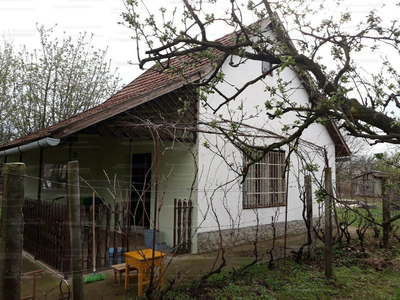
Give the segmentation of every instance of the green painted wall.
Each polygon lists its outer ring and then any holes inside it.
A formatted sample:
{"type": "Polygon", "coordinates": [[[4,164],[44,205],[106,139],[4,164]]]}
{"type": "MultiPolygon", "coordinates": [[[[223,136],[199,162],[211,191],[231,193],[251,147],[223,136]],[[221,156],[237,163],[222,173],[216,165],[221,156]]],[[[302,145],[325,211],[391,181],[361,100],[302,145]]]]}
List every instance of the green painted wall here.
{"type": "MultiPolygon", "coordinates": [[[[66,165],[69,160],[69,144],[62,144],[54,147],[43,148],[43,165],[50,164],[59,164],[66,165]]],[[[61,204],[67,204],[67,199],[66,194],[67,190],[66,187],[64,188],[54,190],[50,190],[42,189],[41,200],[46,201],[51,201],[57,197],[65,197],[56,201],[61,204]]],[[[35,170],[37,168],[36,174],[40,173],[38,172],[39,164],[40,150],[37,150],[37,155],[33,155],[37,158],[35,170]]],[[[29,165],[27,161],[26,166],[30,168],[30,163],[29,165]]],[[[29,151],[25,154],[23,155],[28,155],[29,151]]],[[[59,181],[62,182],[62,180],[59,181]]]]}
{"type": "MultiPolygon", "coordinates": [[[[160,228],[160,241],[165,242],[171,247],[173,243],[173,233],[174,199],[178,199],[187,200],[191,197],[194,207],[197,207],[197,177],[196,177],[197,149],[196,145],[184,145],[164,143],[160,149],[159,178],[159,205],[161,209],[158,216],[157,228],[160,228]],[[190,153],[193,152],[194,156],[190,153]]],[[[192,235],[195,231],[195,227],[197,223],[197,209],[193,209],[192,216],[192,235]]],[[[195,240],[193,240],[193,248],[196,248],[195,240]]],[[[153,198],[153,202],[155,192],[153,187],[153,198]]],[[[155,171],[155,164],[152,169],[155,171]]],[[[151,213],[153,219],[153,210],[151,213]]]]}
{"type": "MultiPolygon", "coordinates": [[[[130,146],[133,154],[151,153],[153,162],[151,171],[152,177],[151,205],[150,214],[152,229],[154,222],[155,185],[156,179],[155,148],[152,140],[132,140],[113,137],[87,136],[81,135],[72,145],[66,144],[43,149],[43,164],[59,163],[67,164],[72,153],[72,160],[78,160],[80,168],[80,176],[90,184],[107,203],[117,202],[130,201],[130,146]],[[114,188],[114,179],[117,180],[114,188]]],[[[166,142],[161,142],[160,147],[158,177],[159,186],[158,191],[158,199],[157,222],[156,227],[160,230],[159,241],[166,242],[170,248],[173,243],[173,231],[174,199],[188,199],[192,197],[193,205],[197,208],[197,178],[195,178],[197,157],[197,145],[182,145],[178,143],[166,142]]],[[[38,179],[29,177],[39,177],[39,168],[40,148],[23,154],[22,160],[26,165],[28,178],[26,180],[26,197],[37,198],[38,184],[38,179]]],[[[41,200],[51,201],[54,197],[65,196],[56,203],[66,203],[66,188],[56,191],[50,191],[42,190],[41,200]]],[[[80,189],[82,199],[86,197],[92,197],[92,189],[83,182],[80,189]]],[[[197,209],[193,209],[192,232],[194,234],[197,221],[197,209]]],[[[7,157],[8,162],[19,161],[19,154],[7,157]]],[[[194,250],[196,244],[194,239],[194,250]]]]}
{"type": "Polygon", "coordinates": [[[40,173],[39,164],[40,150],[38,149],[33,151],[27,152],[22,154],[22,160],[26,166],[26,173],[27,177],[25,181],[25,196],[29,198],[36,199],[38,198],[38,190],[39,180],[38,180],[40,173]]]}
{"type": "MultiPolygon", "coordinates": [[[[26,166],[26,174],[27,176],[25,180],[25,193],[26,197],[36,199],[38,198],[38,186],[39,182],[37,178],[39,177],[39,157],[40,153],[39,149],[24,153],[22,153],[22,161],[26,166]]],[[[7,157],[7,163],[18,162],[20,161],[20,154],[15,154],[7,157]]]]}

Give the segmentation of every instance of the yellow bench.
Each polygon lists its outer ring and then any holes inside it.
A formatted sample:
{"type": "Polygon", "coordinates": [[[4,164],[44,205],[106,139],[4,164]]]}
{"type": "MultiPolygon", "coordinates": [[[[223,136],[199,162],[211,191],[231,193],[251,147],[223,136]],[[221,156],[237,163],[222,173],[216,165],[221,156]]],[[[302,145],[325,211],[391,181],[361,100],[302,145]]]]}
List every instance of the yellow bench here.
{"type": "MultiPolygon", "coordinates": [[[[116,280],[116,276],[118,272],[119,278],[119,286],[121,282],[122,273],[124,273],[126,269],[126,265],[125,263],[121,263],[121,264],[112,265],[114,275],[114,279],[113,281],[115,284],[116,280]]],[[[129,269],[132,271],[136,270],[136,271],[138,270],[132,267],[129,269]]]]}

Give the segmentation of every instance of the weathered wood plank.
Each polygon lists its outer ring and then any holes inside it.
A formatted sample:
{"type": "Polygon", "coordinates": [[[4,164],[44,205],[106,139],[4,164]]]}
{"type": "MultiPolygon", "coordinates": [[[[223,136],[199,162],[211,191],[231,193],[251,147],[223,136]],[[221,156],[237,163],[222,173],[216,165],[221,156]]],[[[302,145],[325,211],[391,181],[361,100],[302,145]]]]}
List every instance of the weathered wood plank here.
{"type": "Polygon", "coordinates": [[[102,266],[101,251],[101,227],[103,216],[103,205],[99,205],[97,206],[97,210],[96,237],[96,260],[97,268],[101,266],[102,266]]]}
{"type": "Polygon", "coordinates": [[[111,204],[110,203],[107,207],[106,214],[106,235],[105,242],[106,240],[105,247],[105,261],[106,261],[105,265],[108,266],[109,266],[109,257],[110,239],[110,234],[111,216],[111,204]]]}
{"type": "Polygon", "coordinates": [[[178,241],[178,249],[177,253],[180,254],[182,253],[182,231],[181,224],[182,206],[182,202],[179,198],[178,203],[178,214],[177,223],[178,231],[177,229],[178,241]]]}
{"type": "Polygon", "coordinates": [[[119,222],[119,204],[117,203],[115,204],[114,217],[114,247],[113,260],[113,264],[115,264],[117,263],[118,245],[118,240],[119,222]]]}
{"type": "Polygon", "coordinates": [[[88,269],[92,269],[93,267],[93,220],[93,209],[94,209],[93,205],[90,205],[89,217],[88,240],[88,244],[87,263],[87,267],[88,269]]]}

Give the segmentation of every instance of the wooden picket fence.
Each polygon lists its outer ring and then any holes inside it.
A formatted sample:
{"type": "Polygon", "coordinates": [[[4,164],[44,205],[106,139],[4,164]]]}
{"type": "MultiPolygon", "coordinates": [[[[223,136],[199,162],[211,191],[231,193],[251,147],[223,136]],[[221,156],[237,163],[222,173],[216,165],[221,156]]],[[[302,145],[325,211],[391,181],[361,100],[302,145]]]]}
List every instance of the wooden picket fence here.
{"type": "Polygon", "coordinates": [[[173,237],[173,241],[175,249],[175,254],[181,254],[190,253],[191,251],[192,239],[191,241],[192,234],[191,230],[192,220],[192,212],[193,206],[191,200],[187,201],[185,200],[181,201],[181,200],[174,199],[174,214],[173,237]]]}
{"type": "MultiPolygon", "coordinates": [[[[70,269],[70,246],[69,227],[68,210],[66,205],[54,204],[33,199],[26,198],[24,204],[23,210],[24,216],[24,250],[31,254],[37,259],[44,262],[53,268],[67,274],[70,269]]],[[[129,250],[128,225],[129,215],[127,206],[121,206],[117,203],[112,211],[112,206],[103,204],[95,205],[95,210],[96,263],[97,268],[109,266],[110,262],[109,249],[114,248],[112,260],[113,264],[117,263],[119,254],[121,262],[124,262],[124,252],[129,250]],[[123,250],[119,253],[117,250],[120,245],[123,250]],[[112,215],[114,215],[114,222],[111,224],[112,215]]],[[[81,206],[81,225],[83,253],[84,255],[82,265],[84,269],[93,269],[93,205],[89,206],[81,206]]]]}
{"type": "Polygon", "coordinates": [[[68,216],[67,207],[64,205],[43,202],[33,199],[25,198],[23,209],[24,219],[24,242],[23,246],[24,250],[33,255],[37,259],[42,261],[56,269],[62,272],[68,272],[70,265],[70,249],[68,221],[68,216]]]}

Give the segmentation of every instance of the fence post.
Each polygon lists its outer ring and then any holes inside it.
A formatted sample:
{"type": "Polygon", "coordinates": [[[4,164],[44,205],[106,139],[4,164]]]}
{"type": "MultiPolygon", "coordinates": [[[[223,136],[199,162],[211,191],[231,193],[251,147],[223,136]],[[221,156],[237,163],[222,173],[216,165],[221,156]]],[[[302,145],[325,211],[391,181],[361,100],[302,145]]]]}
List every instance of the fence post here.
{"type": "Polygon", "coordinates": [[[182,203],[180,199],[178,201],[178,215],[177,228],[178,226],[177,235],[178,241],[177,246],[178,244],[178,249],[177,253],[180,254],[182,254],[182,240],[181,223],[181,219],[182,207],[182,203]]]}
{"type": "Polygon", "coordinates": [[[69,212],[70,230],[71,250],[73,286],[73,299],[78,300],[84,300],[83,287],[82,251],[80,220],[80,205],[79,174],[79,165],[77,161],[68,162],[68,196],[69,212]]]}
{"type": "Polygon", "coordinates": [[[2,208],[2,218],[1,231],[2,237],[0,241],[0,299],[20,300],[21,296],[21,278],[22,258],[23,236],[23,230],[24,230],[22,209],[24,201],[24,185],[25,165],[22,163],[11,163],[4,166],[4,188],[2,208]]]}
{"type": "Polygon", "coordinates": [[[326,193],[325,200],[325,275],[328,279],[332,277],[332,244],[333,246],[332,239],[332,194],[333,190],[332,187],[331,168],[325,168],[325,189],[326,193]]]}
{"type": "Polygon", "coordinates": [[[191,229],[192,223],[191,225],[192,219],[191,221],[192,213],[193,204],[192,206],[192,200],[189,200],[188,205],[188,234],[187,232],[188,239],[188,243],[187,252],[190,253],[191,253],[192,241],[191,233],[191,229]]]}
{"type": "Polygon", "coordinates": [[[182,243],[183,253],[186,253],[187,249],[186,232],[187,234],[187,203],[186,199],[184,199],[183,204],[183,222],[182,239],[182,243]]]}
{"type": "Polygon", "coordinates": [[[177,246],[176,237],[176,227],[177,219],[176,221],[177,216],[176,218],[177,204],[177,200],[175,197],[174,202],[174,214],[173,221],[174,219],[173,230],[173,247],[175,248],[177,246]]]}
{"type": "Polygon", "coordinates": [[[390,204],[389,197],[386,186],[387,180],[388,179],[383,177],[381,183],[382,181],[382,207],[383,227],[383,247],[386,248],[389,246],[389,235],[391,227],[391,224],[387,222],[389,221],[391,216],[390,211],[390,204]]]}
{"type": "Polygon", "coordinates": [[[305,194],[306,198],[307,220],[307,234],[308,254],[311,259],[312,258],[314,257],[313,240],[313,217],[312,196],[312,190],[311,179],[311,175],[306,175],[304,179],[305,181],[305,194]]]}

